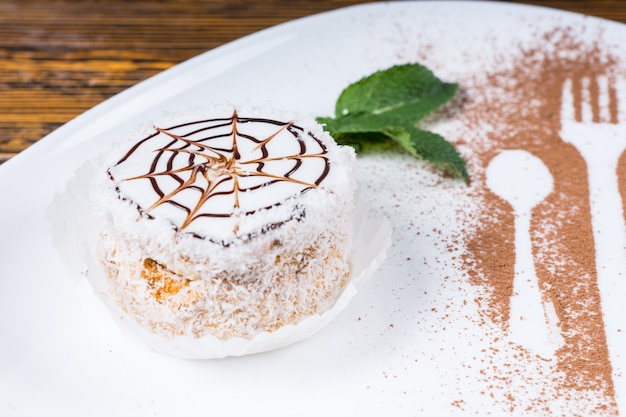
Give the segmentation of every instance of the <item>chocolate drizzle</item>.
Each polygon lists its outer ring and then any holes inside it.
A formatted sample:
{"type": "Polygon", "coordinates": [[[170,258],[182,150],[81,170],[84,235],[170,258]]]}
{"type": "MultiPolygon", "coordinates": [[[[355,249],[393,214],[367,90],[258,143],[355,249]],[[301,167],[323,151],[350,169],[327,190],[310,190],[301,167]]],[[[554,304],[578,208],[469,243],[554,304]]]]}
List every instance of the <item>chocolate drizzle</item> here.
{"type": "MultiPolygon", "coordinates": [[[[318,186],[329,173],[330,166],[325,145],[311,133],[293,123],[261,118],[240,117],[235,110],[231,117],[209,119],[185,123],[165,128],[155,127],[155,132],[137,142],[108,172],[110,179],[117,183],[116,190],[122,199],[133,202],[143,217],[154,218],[153,212],[163,206],[172,206],[182,215],[170,220],[177,231],[189,233],[196,237],[205,238],[196,231],[188,230],[192,224],[205,219],[226,219],[254,213],[281,205],[287,200],[318,186]],[[136,198],[123,190],[125,183],[140,181],[147,184],[146,191],[148,197],[136,198]],[[148,166],[142,171],[141,164],[148,166]]],[[[262,230],[271,230],[291,220],[301,220],[304,216],[304,209],[298,206],[290,217],[280,222],[264,226],[262,230]]],[[[233,232],[237,234],[237,226],[233,232]]]]}

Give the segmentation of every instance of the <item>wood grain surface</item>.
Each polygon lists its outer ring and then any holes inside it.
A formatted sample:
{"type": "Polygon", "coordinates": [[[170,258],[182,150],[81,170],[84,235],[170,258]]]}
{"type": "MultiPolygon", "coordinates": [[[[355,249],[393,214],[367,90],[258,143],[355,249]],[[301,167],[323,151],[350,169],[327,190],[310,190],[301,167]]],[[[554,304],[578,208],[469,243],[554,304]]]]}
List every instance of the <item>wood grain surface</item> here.
{"type": "MultiPolygon", "coordinates": [[[[100,102],[137,83],[198,54],[260,30],[294,19],[367,1],[343,0],[257,0],[211,1],[189,0],[96,1],[62,0],[0,0],[0,164],[47,134],[100,102]]],[[[548,0],[516,2],[557,8],[601,17],[626,23],[626,0],[548,0]]]]}

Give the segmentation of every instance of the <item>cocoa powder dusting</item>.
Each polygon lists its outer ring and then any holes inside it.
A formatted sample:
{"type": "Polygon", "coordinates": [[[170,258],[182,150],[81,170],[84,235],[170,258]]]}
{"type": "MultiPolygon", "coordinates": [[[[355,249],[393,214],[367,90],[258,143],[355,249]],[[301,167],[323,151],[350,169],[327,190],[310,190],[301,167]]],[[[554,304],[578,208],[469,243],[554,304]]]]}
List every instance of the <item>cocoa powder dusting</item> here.
{"type": "MultiPolygon", "coordinates": [[[[623,196],[626,196],[626,152],[620,158],[618,165],[617,171],[618,179],[618,184],[621,196],[622,196],[622,201],[626,201],[626,198],[623,196]]],[[[626,223],[626,210],[624,210],[624,219],[626,223]]]]}
{"type": "MultiPolygon", "coordinates": [[[[477,85],[464,100],[460,116],[478,130],[487,123],[492,128],[485,131],[485,140],[478,143],[462,141],[477,157],[472,170],[472,192],[484,202],[476,232],[467,237],[464,266],[473,284],[487,289],[487,296],[476,300],[487,319],[500,325],[506,331],[515,265],[514,226],[514,213],[509,205],[489,190],[485,184],[485,170],[491,159],[504,149],[523,149],[540,158],[552,174],[554,181],[553,192],[532,211],[531,236],[536,272],[543,294],[549,294],[555,307],[565,344],[557,353],[557,372],[551,377],[557,393],[593,390],[606,398],[594,411],[603,414],[617,414],[611,372],[596,275],[594,239],[592,232],[586,164],[579,152],[559,136],[562,87],[568,78],[573,82],[574,102],[580,102],[579,87],[583,76],[593,80],[598,76],[617,77],[618,66],[607,47],[578,39],[570,28],[560,28],[537,36],[534,43],[519,48],[512,65],[503,70],[484,75],[484,80],[473,80],[477,85]]],[[[622,155],[618,170],[622,200],[626,195],[626,156],[622,155]]],[[[594,122],[598,119],[598,101],[592,103],[594,122]]],[[[592,97],[597,95],[598,86],[592,81],[590,88],[592,97]]],[[[616,122],[617,112],[614,106],[610,109],[612,122],[616,122]]],[[[539,401],[531,409],[541,413],[542,406],[539,401]]],[[[500,378],[507,379],[506,369],[501,369],[500,378]]],[[[515,396],[506,397],[515,408],[515,396]]],[[[575,112],[580,119],[580,105],[575,112]]]]}

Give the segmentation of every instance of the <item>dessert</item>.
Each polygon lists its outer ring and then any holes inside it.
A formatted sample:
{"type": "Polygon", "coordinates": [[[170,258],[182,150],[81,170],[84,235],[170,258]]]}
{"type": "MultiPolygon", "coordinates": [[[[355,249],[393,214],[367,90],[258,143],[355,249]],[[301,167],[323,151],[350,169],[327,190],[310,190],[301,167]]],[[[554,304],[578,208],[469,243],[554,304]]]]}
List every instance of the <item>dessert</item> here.
{"type": "Polygon", "coordinates": [[[332,308],[349,280],[351,270],[355,155],[351,148],[338,146],[316,122],[284,115],[270,109],[237,108],[223,105],[171,116],[139,132],[122,144],[97,174],[91,192],[100,235],[95,251],[106,273],[109,297],[133,320],[156,335],[171,338],[178,336],[200,338],[210,335],[222,340],[237,338],[249,339],[262,332],[271,332],[332,308]]]}

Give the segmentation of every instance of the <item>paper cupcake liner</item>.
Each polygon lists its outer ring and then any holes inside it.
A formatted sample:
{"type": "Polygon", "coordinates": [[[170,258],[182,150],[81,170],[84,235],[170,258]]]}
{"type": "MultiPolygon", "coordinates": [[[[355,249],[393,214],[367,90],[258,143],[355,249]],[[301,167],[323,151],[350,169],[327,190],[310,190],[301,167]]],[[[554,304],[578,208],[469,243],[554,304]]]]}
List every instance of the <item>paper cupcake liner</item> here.
{"type": "Polygon", "coordinates": [[[70,276],[77,280],[86,278],[108,309],[114,320],[126,334],[153,350],[173,356],[192,359],[206,359],[253,354],[280,348],[310,337],[330,323],[349,304],[365,281],[371,277],[383,262],[391,242],[391,224],[385,217],[369,217],[369,208],[363,200],[358,198],[354,216],[352,272],[348,283],[332,308],[323,313],[310,316],[295,324],[289,324],[271,332],[262,332],[249,339],[236,337],[224,341],[210,334],[202,337],[182,336],[168,337],[153,333],[149,328],[142,326],[118,306],[108,293],[109,282],[103,266],[96,256],[96,243],[99,237],[98,226],[89,199],[89,188],[96,169],[94,163],[88,162],[78,169],[63,191],[56,195],[47,213],[51,238],[70,276]]]}

